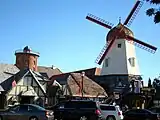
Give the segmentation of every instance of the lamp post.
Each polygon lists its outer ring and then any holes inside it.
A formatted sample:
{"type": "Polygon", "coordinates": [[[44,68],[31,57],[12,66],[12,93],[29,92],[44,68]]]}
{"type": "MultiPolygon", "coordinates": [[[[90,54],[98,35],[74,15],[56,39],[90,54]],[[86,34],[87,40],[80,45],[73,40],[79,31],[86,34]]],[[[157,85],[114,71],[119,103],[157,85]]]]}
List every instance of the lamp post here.
{"type": "Polygon", "coordinates": [[[85,74],[84,70],[81,74],[82,80],[82,84],[81,82],[82,86],[81,91],[82,97],[83,99],[83,82],[85,74]]]}

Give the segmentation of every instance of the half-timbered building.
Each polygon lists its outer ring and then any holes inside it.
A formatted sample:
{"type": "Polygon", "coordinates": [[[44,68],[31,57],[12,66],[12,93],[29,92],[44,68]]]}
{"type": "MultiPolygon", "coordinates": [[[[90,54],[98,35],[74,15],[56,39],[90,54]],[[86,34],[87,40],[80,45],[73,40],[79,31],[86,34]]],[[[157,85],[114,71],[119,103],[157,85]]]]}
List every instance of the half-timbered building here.
{"type": "Polygon", "coordinates": [[[65,73],[67,74],[63,74],[52,76],[50,83],[49,81],[48,91],[49,89],[48,95],[49,105],[53,105],[56,102],[57,98],[59,102],[62,99],[60,98],[67,99],[77,99],[81,98],[86,99],[104,99],[108,97],[108,96],[105,90],[99,85],[91,79],[84,74],[80,73],[65,73]],[[56,88],[54,82],[56,81],[61,84],[59,86],[57,83],[56,88]]]}
{"type": "Polygon", "coordinates": [[[47,102],[47,93],[46,95],[47,89],[47,83],[49,79],[50,76],[62,73],[59,69],[54,67],[55,66],[50,67],[38,66],[38,61],[39,53],[32,50],[27,46],[25,48],[21,50],[17,50],[15,53],[16,57],[16,63],[14,64],[0,64],[0,109],[6,107],[4,106],[12,105],[16,103],[33,103],[38,104],[43,106],[48,103],[47,102]]]}

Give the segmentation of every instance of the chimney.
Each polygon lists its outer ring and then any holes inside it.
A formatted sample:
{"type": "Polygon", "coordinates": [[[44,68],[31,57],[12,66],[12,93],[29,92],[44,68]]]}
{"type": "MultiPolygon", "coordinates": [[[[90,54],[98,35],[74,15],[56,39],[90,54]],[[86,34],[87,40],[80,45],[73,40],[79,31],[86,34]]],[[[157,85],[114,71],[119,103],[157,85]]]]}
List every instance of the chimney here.
{"type": "Polygon", "coordinates": [[[51,69],[55,69],[57,68],[53,65],[52,64],[51,69]]]}

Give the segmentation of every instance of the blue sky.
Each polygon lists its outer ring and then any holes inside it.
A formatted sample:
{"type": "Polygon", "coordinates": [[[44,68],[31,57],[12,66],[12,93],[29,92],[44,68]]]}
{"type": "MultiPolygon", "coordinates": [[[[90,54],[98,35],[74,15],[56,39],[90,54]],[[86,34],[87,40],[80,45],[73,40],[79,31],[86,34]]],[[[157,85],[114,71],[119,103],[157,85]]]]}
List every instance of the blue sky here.
{"type": "MultiPolygon", "coordinates": [[[[31,48],[39,52],[40,52],[39,65],[49,66],[54,65],[61,69],[63,72],[67,72],[82,69],[98,66],[95,62],[96,57],[98,56],[105,43],[105,37],[108,31],[109,30],[86,20],[85,17],[87,13],[91,13],[108,21],[116,25],[118,22],[119,17],[121,17],[123,22],[129,13],[135,2],[135,0],[62,0],[0,0],[0,38],[1,42],[0,53],[0,63],[10,63],[14,64],[15,60],[14,51],[22,48],[27,45],[31,46],[31,48]]],[[[147,17],[145,14],[146,9],[151,5],[145,2],[144,4],[130,27],[130,28],[134,33],[135,37],[144,41],[152,44],[158,47],[160,46],[160,41],[159,43],[160,35],[160,24],[155,25],[152,20],[152,18],[147,17]]],[[[139,48],[136,48],[141,74],[146,81],[149,77],[153,78],[158,76],[160,72],[159,68],[160,66],[160,56],[159,49],[154,55],[139,48]]]]}

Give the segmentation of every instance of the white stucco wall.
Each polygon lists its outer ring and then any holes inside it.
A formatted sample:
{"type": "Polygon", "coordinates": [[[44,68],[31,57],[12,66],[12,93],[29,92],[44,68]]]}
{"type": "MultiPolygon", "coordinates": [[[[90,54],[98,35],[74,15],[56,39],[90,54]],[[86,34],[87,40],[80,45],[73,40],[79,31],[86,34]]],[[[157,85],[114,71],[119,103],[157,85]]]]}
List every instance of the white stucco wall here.
{"type": "Polygon", "coordinates": [[[135,46],[127,41],[128,40],[120,39],[116,39],[112,47],[108,53],[103,61],[101,75],[118,74],[128,74],[139,75],[139,69],[137,61],[137,59],[135,51],[135,46]],[[133,57],[135,58],[135,65],[136,66],[132,67],[129,62],[129,58],[130,58],[133,57]],[[108,59],[109,57],[108,66],[107,68],[105,65],[105,59],[108,59]],[[121,44],[121,48],[118,48],[118,44],[121,44]]]}

